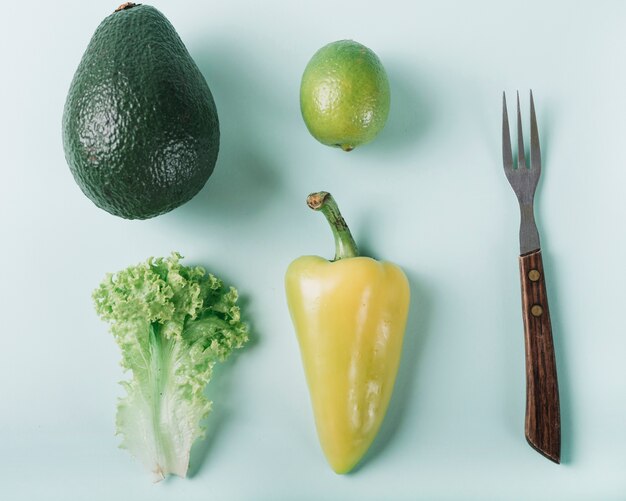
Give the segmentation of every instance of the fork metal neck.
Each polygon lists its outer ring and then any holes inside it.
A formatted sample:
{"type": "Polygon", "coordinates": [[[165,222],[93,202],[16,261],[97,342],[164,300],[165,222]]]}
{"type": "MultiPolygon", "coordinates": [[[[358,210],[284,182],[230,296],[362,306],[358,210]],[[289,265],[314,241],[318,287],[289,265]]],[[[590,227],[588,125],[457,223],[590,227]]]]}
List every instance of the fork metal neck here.
{"type": "Polygon", "coordinates": [[[520,203],[521,220],[520,225],[520,256],[537,250],[540,248],[540,240],[534,216],[533,204],[532,203],[520,203]]]}

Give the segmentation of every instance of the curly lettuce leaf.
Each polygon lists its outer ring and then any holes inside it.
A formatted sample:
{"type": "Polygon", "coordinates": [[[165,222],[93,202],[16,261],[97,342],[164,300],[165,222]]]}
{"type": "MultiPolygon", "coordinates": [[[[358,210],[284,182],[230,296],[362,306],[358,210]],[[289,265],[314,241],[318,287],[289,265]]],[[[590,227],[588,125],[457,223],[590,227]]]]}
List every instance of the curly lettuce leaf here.
{"type": "Polygon", "coordinates": [[[153,473],[157,481],[171,473],[184,477],[188,468],[191,445],[205,433],[200,423],[210,412],[211,402],[202,394],[216,362],[226,360],[234,350],[242,347],[248,339],[248,328],[240,319],[237,289],[226,288],[220,280],[200,267],[187,267],[180,263],[181,255],[174,253],[168,258],[153,258],[114,274],[108,274],[93,295],[96,310],[102,319],[109,322],[111,331],[122,352],[122,366],[132,373],[132,379],[122,382],[127,395],[119,400],[117,414],[117,433],[123,436],[121,446],[127,449],[153,473]]]}

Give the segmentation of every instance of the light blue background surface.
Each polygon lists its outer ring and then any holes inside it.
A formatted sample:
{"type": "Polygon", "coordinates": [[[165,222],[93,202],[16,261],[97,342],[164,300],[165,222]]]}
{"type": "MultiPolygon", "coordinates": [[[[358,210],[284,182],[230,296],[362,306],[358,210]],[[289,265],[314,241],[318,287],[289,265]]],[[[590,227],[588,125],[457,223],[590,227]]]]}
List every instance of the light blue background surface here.
{"type": "Polygon", "coordinates": [[[203,191],[187,205],[151,221],[123,221],[96,208],[77,188],[65,163],[61,140],[61,114],[71,78],[95,28],[117,3],[60,1],[7,2],[0,19],[1,78],[0,289],[0,498],[7,500],[290,500],[295,499],[626,500],[626,352],[624,256],[626,97],[626,2],[318,2],[153,2],[173,23],[210,85],[220,114],[222,141],[217,169],[203,191]],[[215,402],[208,439],[194,449],[190,479],[173,478],[156,485],[114,437],[114,412],[122,377],[117,346],[93,311],[90,295],[105,273],[174,250],[180,251],[189,263],[203,264],[241,289],[254,334],[254,343],[213,380],[209,392],[215,402]],[[333,255],[333,241],[322,217],[305,208],[305,195],[320,188],[333,192],[364,251],[402,265],[410,279],[413,297],[401,368],[388,416],[370,453],[355,474],[337,477],[327,466],[318,445],[297,345],[284,299],[282,277],[289,262],[301,254],[333,255]],[[526,117],[528,88],[535,91],[544,162],[537,207],[546,267],[562,398],[563,464],[557,467],[533,451],[524,440],[523,427],[525,399],[524,354],[517,257],[518,212],[515,199],[502,171],[500,138],[501,92],[521,89],[526,117]],[[298,95],[300,76],[311,55],[326,42],[350,37],[374,49],[387,68],[393,95],[388,126],[374,143],[348,154],[319,145],[310,137],[300,117],[298,95]]]}

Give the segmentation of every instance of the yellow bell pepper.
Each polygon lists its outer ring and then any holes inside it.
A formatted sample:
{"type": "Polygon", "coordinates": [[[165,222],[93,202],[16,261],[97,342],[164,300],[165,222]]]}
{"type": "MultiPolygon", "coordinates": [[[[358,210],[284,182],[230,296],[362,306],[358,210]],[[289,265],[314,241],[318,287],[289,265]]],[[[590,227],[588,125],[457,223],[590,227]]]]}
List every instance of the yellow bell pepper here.
{"type": "Polygon", "coordinates": [[[321,211],[329,222],[335,238],[336,254],[333,262],[317,256],[303,256],[292,262],[288,268],[285,280],[287,301],[298,340],[314,413],[319,440],[330,465],[336,473],[348,473],[365,454],[377,434],[389,404],[399,364],[409,304],[410,289],[407,278],[399,267],[391,263],[358,256],[357,246],[332,196],[325,192],[310,194],[306,202],[312,209],[321,211]]]}

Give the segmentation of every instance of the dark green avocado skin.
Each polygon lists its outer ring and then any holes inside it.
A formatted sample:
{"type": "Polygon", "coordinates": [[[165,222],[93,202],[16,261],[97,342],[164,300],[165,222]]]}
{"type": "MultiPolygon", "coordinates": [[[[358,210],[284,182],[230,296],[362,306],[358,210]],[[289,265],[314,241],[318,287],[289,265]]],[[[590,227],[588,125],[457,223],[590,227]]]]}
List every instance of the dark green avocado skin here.
{"type": "Polygon", "coordinates": [[[200,191],[213,171],[219,151],[219,125],[216,107],[207,83],[170,22],[155,8],[145,5],[138,5],[110,14],[98,27],[84,54],[71,84],[63,114],[63,139],[65,155],[75,180],[82,190],[96,205],[112,214],[129,219],[147,219],[169,211],[188,201],[200,191]]]}

